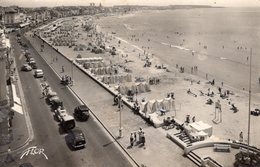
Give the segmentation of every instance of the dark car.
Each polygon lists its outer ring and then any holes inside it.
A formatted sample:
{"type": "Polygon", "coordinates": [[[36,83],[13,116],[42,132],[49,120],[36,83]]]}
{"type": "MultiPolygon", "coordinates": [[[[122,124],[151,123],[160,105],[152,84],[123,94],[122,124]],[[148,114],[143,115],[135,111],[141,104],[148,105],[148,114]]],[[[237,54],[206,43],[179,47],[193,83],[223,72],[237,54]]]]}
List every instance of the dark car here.
{"type": "Polygon", "coordinates": [[[80,128],[78,127],[76,127],[70,131],[71,139],[70,145],[75,149],[82,148],[84,148],[86,144],[86,142],[84,134],[80,128]]]}
{"type": "Polygon", "coordinates": [[[32,68],[33,69],[37,69],[38,68],[36,64],[36,62],[31,62],[30,65],[32,68]]]}
{"type": "Polygon", "coordinates": [[[20,167],[32,167],[34,166],[30,163],[24,163],[20,165],[18,166],[20,167]]]}
{"type": "Polygon", "coordinates": [[[79,105],[81,106],[77,106],[74,110],[74,115],[76,119],[80,121],[84,121],[88,120],[89,116],[90,116],[89,112],[89,108],[85,105],[79,105]]]}

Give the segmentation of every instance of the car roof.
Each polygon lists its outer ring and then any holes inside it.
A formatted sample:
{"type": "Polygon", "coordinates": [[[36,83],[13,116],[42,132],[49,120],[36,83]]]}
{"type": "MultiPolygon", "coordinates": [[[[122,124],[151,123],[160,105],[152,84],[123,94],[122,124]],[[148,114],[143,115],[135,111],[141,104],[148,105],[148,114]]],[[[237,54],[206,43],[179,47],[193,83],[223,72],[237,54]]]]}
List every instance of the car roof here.
{"type": "Polygon", "coordinates": [[[41,69],[37,69],[34,71],[39,72],[43,72],[43,70],[41,69]]]}
{"type": "Polygon", "coordinates": [[[85,136],[83,132],[79,127],[75,127],[75,128],[71,130],[71,132],[76,139],[85,139],[85,136]]]}
{"type": "Polygon", "coordinates": [[[85,105],[81,105],[77,107],[79,110],[89,110],[89,108],[85,105]]]}

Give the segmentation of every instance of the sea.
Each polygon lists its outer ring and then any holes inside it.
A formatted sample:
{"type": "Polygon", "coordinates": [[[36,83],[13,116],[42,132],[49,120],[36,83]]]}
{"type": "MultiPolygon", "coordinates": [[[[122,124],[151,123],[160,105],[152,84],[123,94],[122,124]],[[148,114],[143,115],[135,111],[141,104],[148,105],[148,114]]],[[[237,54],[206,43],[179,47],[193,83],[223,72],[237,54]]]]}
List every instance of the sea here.
{"type": "Polygon", "coordinates": [[[97,22],[103,30],[109,33],[113,32],[115,36],[119,37],[141,48],[145,49],[152,54],[157,57],[171,68],[176,68],[176,65],[185,67],[185,72],[189,73],[193,72],[193,74],[209,80],[214,80],[219,84],[223,82],[223,84],[244,91],[249,90],[250,70],[251,63],[251,81],[252,93],[260,93],[260,8],[194,8],[192,9],[158,10],[147,10],[125,15],[119,15],[104,17],[100,18],[97,22]],[[194,73],[191,68],[195,66],[198,66],[198,72],[194,73]]]}

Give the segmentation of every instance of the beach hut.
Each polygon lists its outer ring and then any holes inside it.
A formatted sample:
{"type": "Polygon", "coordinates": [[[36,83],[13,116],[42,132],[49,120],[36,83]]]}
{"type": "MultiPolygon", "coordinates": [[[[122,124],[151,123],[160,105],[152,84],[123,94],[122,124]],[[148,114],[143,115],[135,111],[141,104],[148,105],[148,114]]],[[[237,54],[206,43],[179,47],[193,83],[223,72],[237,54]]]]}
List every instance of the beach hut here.
{"type": "Polygon", "coordinates": [[[125,94],[124,86],[122,85],[120,85],[117,90],[119,91],[117,92],[123,95],[125,94]]]}

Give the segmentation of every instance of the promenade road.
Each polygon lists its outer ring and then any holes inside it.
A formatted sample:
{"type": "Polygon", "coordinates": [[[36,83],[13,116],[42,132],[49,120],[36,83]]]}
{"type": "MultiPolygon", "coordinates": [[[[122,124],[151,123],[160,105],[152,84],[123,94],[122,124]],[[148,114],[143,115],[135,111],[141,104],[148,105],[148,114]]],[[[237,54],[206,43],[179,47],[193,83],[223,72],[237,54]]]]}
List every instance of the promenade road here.
{"type": "MultiPolygon", "coordinates": [[[[75,151],[71,150],[66,143],[67,138],[67,134],[60,129],[59,128],[58,123],[54,118],[52,113],[41,93],[40,84],[40,79],[35,79],[33,76],[33,71],[29,72],[19,72],[25,96],[25,101],[27,102],[28,110],[31,120],[34,132],[34,139],[27,147],[36,146],[41,149],[43,149],[48,158],[48,161],[41,155],[32,155],[26,156],[21,159],[22,151],[12,155],[15,161],[5,166],[17,166],[23,162],[30,162],[35,166],[43,167],[47,166],[54,167],[88,166],[112,166],[110,167],[132,166],[129,162],[113,143],[108,145],[105,148],[104,144],[111,143],[111,140],[92,118],[86,123],[81,123],[77,122],[77,125],[83,130],[86,135],[87,141],[86,149],[75,151]]],[[[59,84],[59,79],[56,75],[34,49],[29,48],[29,51],[36,61],[39,68],[43,69],[46,76],[53,90],[56,91],[63,101],[65,106],[71,115],[74,107],[80,104],[67,88],[59,84]]],[[[23,55],[16,55],[17,67],[20,67],[25,61],[23,55]]]]}
{"type": "MultiPolygon", "coordinates": [[[[144,164],[148,166],[165,166],[188,167],[195,166],[192,162],[183,156],[183,150],[166,138],[166,131],[162,130],[161,128],[157,129],[151,126],[147,125],[143,119],[139,116],[132,113],[130,109],[124,106],[122,113],[123,138],[119,139],[119,141],[123,146],[139,164],[144,164]],[[129,145],[129,139],[130,133],[139,129],[140,126],[145,133],[146,139],[146,143],[145,147],[141,147],[135,146],[131,149],[127,149],[129,145]]],[[[27,37],[31,43],[34,47],[47,62],[56,72],[59,76],[66,75],[72,76],[73,71],[73,76],[74,84],[72,87],[73,91],[85,102],[94,113],[109,130],[116,138],[118,136],[119,122],[119,114],[117,106],[113,106],[113,96],[102,87],[76,67],[72,66],[71,62],[51,47],[44,43],[44,51],[40,52],[42,40],[31,36],[30,32],[27,37]],[[62,66],[64,66],[65,70],[63,74],[61,70],[62,66]],[[58,60],[56,62],[56,56],[58,60]]],[[[47,75],[47,80],[49,79],[47,75]]]]}

